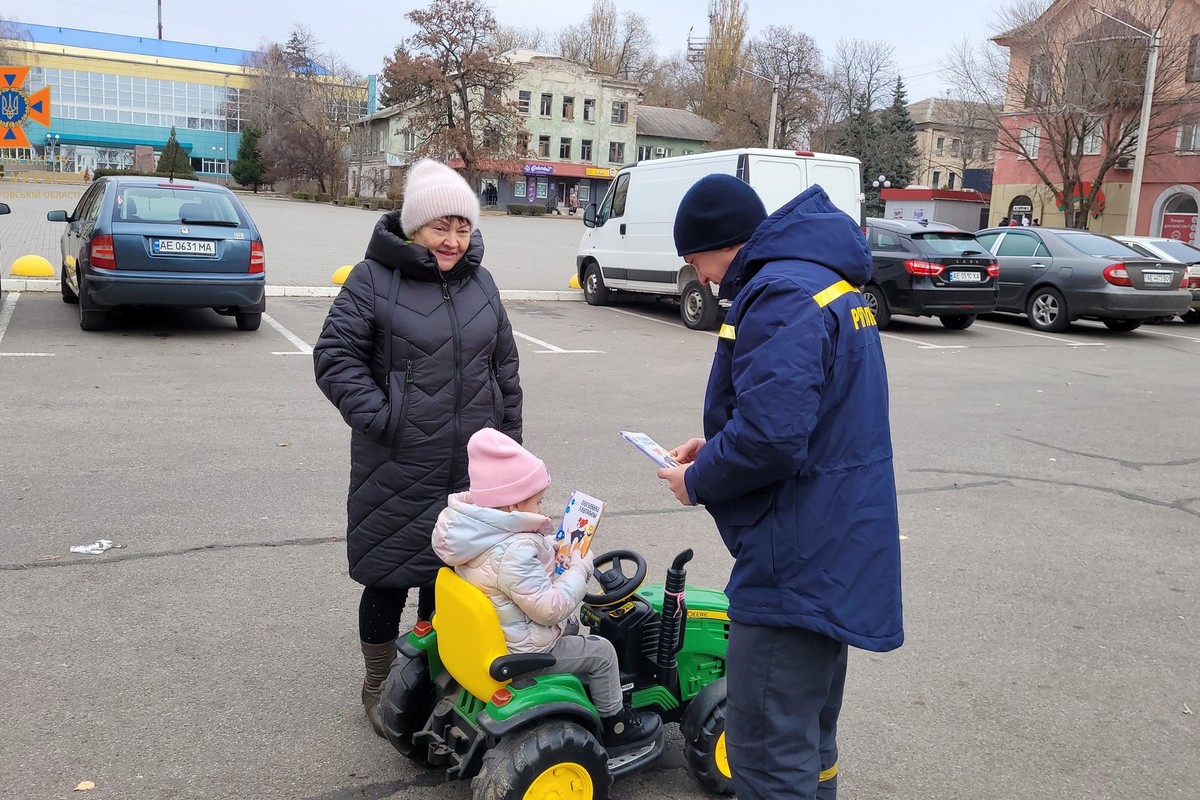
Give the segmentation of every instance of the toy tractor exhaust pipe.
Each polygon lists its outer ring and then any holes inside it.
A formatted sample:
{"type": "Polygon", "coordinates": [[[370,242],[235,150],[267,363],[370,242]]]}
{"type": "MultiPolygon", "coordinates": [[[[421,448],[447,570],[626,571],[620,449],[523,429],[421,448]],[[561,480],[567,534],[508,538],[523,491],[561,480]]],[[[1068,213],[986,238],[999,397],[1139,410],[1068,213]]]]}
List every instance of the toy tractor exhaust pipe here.
{"type": "Polygon", "coordinates": [[[678,673],[677,656],[680,644],[680,634],[686,610],[684,599],[684,591],[686,583],[686,571],[685,566],[694,556],[693,549],[687,549],[676,556],[668,571],[664,586],[663,604],[656,659],[658,668],[660,685],[674,693],[678,673]]]}

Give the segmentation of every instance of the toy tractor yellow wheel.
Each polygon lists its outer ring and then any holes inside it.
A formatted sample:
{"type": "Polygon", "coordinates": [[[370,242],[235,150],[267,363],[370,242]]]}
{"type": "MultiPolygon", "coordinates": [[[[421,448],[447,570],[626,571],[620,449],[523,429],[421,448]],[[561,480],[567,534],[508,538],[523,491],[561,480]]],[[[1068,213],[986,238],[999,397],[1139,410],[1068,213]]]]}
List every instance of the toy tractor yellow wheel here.
{"type": "Polygon", "coordinates": [[[595,738],[580,725],[562,720],[547,720],[532,727],[507,736],[484,756],[481,770],[472,783],[472,797],[492,800],[606,800],[611,779],[607,767],[607,753],[595,738]]]}
{"type": "Polygon", "coordinates": [[[726,751],[724,678],[704,689],[688,708],[681,723],[681,731],[685,737],[684,750],[687,767],[697,781],[709,792],[725,795],[733,794],[732,775],[726,751]]]}

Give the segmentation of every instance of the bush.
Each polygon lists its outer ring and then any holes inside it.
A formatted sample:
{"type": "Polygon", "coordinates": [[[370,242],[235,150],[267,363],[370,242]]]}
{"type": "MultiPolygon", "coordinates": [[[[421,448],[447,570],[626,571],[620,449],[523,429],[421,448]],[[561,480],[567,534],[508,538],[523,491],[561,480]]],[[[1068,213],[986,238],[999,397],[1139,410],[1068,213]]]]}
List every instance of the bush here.
{"type": "Polygon", "coordinates": [[[353,196],[343,196],[340,200],[340,204],[344,206],[355,206],[359,205],[359,199],[353,196]]]}
{"type": "Polygon", "coordinates": [[[295,191],[291,193],[292,197],[299,200],[308,200],[312,199],[311,193],[304,191],[295,191]]]}
{"type": "Polygon", "coordinates": [[[318,202],[328,202],[332,200],[332,195],[328,193],[318,192],[314,199],[318,202]]]}
{"type": "Polygon", "coordinates": [[[394,210],[395,206],[395,202],[390,199],[385,198],[377,201],[378,208],[381,210],[388,210],[386,211],[394,210]]]}
{"type": "Polygon", "coordinates": [[[545,206],[541,205],[521,203],[510,203],[506,205],[506,212],[510,215],[516,215],[541,216],[546,214],[547,210],[545,206]]]}
{"type": "Polygon", "coordinates": [[[542,205],[529,205],[527,213],[533,216],[544,216],[547,212],[547,208],[542,205]]]}

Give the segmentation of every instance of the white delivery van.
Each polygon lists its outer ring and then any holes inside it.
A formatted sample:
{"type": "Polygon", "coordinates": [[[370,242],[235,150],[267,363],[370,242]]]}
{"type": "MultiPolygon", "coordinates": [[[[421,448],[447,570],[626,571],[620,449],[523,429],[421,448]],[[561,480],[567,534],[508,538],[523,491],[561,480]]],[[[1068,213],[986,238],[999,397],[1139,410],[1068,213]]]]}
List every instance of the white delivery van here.
{"type": "Polygon", "coordinates": [[[643,161],[621,169],[599,207],[589,204],[584,215],[585,230],[577,252],[577,276],[588,304],[603,305],[613,292],[635,292],[679,299],[683,321],[690,329],[711,329],[721,315],[712,291],[698,281],[694,270],[676,254],[673,238],[674,217],[684,194],[699,179],[714,172],[736,176],[750,185],[760,196],[770,214],[814,184],[821,184],[835,205],[861,224],[863,199],[858,158],[801,151],[746,148],[643,161]]]}

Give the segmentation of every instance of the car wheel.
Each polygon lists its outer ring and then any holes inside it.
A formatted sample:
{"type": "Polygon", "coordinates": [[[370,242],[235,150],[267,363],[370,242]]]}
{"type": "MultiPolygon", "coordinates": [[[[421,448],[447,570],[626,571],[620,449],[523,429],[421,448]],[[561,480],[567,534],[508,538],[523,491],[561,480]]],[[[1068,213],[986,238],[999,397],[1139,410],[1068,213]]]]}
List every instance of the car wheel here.
{"type": "Polygon", "coordinates": [[[1112,331],[1119,332],[1127,332],[1132,331],[1138,328],[1143,324],[1143,320],[1123,319],[1104,319],[1103,324],[1112,331]]]}
{"type": "Polygon", "coordinates": [[[60,285],[62,298],[63,302],[70,304],[75,304],[79,303],[79,296],[70,286],[67,279],[67,268],[65,264],[60,267],[60,285]]]}
{"type": "Polygon", "coordinates": [[[1200,312],[1195,309],[1192,309],[1182,314],[1180,318],[1185,322],[1191,324],[1200,324],[1200,312]]]}
{"type": "Polygon", "coordinates": [[[717,300],[709,288],[703,285],[699,281],[693,280],[687,283],[680,298],[680,306],[681,316],[687,328],[694,330],[710,330],[716,324],[719,314],[719,308],[717,300]]]}
{"type": "Polygon", "coordinates": [[[235,314],[235,318],[238,329],[244,331],[255,331],[259,329],[262,317],[262,312],[253,312],[245,313],[239,312],[235,314]]]}
{"type": "Polygon", "coordinates": [[[945,328],[953,330],[964,330],[970,327],[976,321],[976,315],[972,314],[954,315],[941,316],[939,319],[945,328]]]}
{"type": "Polygon", "coordinates": [[[520,798],[525,800],[559,798],[606,800],[612,779],[608,771],[608,754],[593,735],[577,724],[559,719],[552,719],[543,723],[518,730],[506,736],[484,755],[480,772],[472,781],[472,796],[478,798],[520,798]]]}
{"type": "Polygon", "coordinates": [[[603,305],[609,300],[610,290],[606,287],[598,264],[592,261],[585,269],[582,287],[585,299],[589,305],[598,306],[603,305]]]}
{"type": "Polygon", "coordinates": [[[380,717],[386,738],[399,753],[416,762],[427,765],[426,748],[417,748],[413,741],[413,735],[422,729],[431,716],[436,700],[436,690],[423,658],[409,658],[401,652],[394,663],[388,677],[382,686],[380,700],[380,717]]]}
{"type": "Polygon", "coordinates": [[[90,332],[102,330],[105,326],[106,314],[104,310],[94,306],[88,292],[83,270],[81,268],[77,273],[79,290],[78,294],[79,322],[81,330],[90,332]]]}
{"type": "Polygon", "coordinates": [[[1058,290],[1051,287],[1040,287],[1030,294],[1026,307],[1026,312],[1030,326],[1036,330],[1047,332],[1063,332],[1071,325],[1067,307],[1064,297],[1058,290]]]}
{"type": "Polygon", "coordinates": [[[871,311],[876,321],[877,327],[881,330],[886,328],[890,322],[891,314],[882,290],[879,286],[872,284],[864,288],[863,293],[867,306],[871,311]]]}

